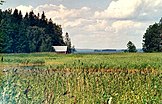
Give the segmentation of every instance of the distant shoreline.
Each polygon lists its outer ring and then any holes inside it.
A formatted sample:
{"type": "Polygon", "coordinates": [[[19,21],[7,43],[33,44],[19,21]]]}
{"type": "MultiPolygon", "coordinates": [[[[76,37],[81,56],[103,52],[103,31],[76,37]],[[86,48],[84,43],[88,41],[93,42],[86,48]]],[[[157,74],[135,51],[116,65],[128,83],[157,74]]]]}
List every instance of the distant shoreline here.
{"type": "MultiPolygon", "coordinates": [[[[75,49],[77,50],[73,53],[120,53],[125,51],[127,49],[75,49]]],[[[137,49],[137,52],[143,52],[143,50],[141,49],[137,49]]]]}

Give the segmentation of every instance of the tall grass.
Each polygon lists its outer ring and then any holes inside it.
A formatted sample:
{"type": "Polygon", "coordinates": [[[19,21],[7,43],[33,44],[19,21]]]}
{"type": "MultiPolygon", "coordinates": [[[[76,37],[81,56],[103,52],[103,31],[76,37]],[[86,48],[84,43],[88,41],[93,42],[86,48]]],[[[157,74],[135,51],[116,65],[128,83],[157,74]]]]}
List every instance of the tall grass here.
{"type": "Polygon", "coordinates": [[[0,100],[8,104],[10,103],[15,104],[39,104],[43,103],[54,104],[63,104],[61,103],[70,104],[83,104],[81,103],[89,104],[96,103],[103,104],[107,104],[111,98],[112,104],[118,104],[122,103],[127,104],[134,103],[138,104],[142,103],[155,104],[160,104],[162,97],[162,79],[161,81],[162,75],[159,73],[154,73],[150,72],[146,73],[121,71],[121,72],[117,71],[105,72],[98,71],[98,72],[90,72],[85,69],[75,70],[75,72],[71,72],[67,69],[62,70],[60,71],[52,69],[43,69],[35,68],[27,70],[22,69],[18,69],[18,73],[11,70],[7,72],[3,79],[0,90],[0,100]]]}
{"type": "Polygon", "coordinates": [[[67,55],[50,53],[36,53],[32,54],[3,54],[3,62],[0,61],[0,66],[7,65],[22,65],[26,66],[35,65],[56,66],[61,67],[67,67],[73,69],[77,68],[82,67],[97,69],[140,69],[162,69],[162,53],[133,53],[131,54],[127,53],[109,54],[71,54],[67,55]]]}
{"type": "Polygon", "coordinates": [[[162,69],[161,71],[162,63],[162,53],[153,53],[149,54],[139,53],[127,54],[129,53],[111,54],[81,54],[59,55],[51,53],[36,53],[34,54],[3,54],[4,59],[3,62],[0,62],[1,66],[0,77],[1,81],[0,94],[0,102],[8,104],[48,104],[110,104],[108,103],[115,104],[160,104],[162,101],[162,69]],[[4,67],[7,71],[3,71],[4,67]]]}

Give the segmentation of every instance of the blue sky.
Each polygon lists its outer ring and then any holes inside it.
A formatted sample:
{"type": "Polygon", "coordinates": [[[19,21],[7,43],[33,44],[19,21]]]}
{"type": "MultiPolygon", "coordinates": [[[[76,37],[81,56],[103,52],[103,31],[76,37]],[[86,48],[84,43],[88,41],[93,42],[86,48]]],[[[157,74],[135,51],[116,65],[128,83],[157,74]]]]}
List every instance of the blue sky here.
{"type": "Polygon", "coordinates": [[[79,8],[85,6],[93,8],[103,9],[106,8],[111,1],[112,0],[37,0],[35,4],[35,1],[31,0],[16,0],[16,3],[15,0],[6,0],[5,6],[4,4],[2,7],[2,8],[15,7],[19,6],[20,5],[32,5],[34,7],[44,4],[50,4],[59,5],[61,4],[69,8],[79,8]]]}
{"type": "Polygon", "coordinates": [[[159,21],[162,16],[162,0],[35,0],[37,1],[29,0],[6,0],[6,3],[0,7],[0,8],[4,9],[11,8],[16,8],[22,11],[23,13],[28,12],[32,10],[36,13],[45,11],[47,18],[51,18],[56,23],[62,25],[63,31],[63,36],[67,31],[71,38],[73,44],[77,48],[118,48],[116,49],[126,48],[127,41],[132,41],[136,46],[138,48],[142,48],[142,37],[149,25],[159,21]]]}

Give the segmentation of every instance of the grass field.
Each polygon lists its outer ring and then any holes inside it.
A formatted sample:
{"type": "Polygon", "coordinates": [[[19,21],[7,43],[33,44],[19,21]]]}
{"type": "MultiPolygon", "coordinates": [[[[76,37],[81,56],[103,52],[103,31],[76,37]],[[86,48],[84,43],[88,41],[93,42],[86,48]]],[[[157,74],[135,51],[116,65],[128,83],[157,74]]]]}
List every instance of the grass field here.
{"type": "Polygon", "coordinates": [[[0,86],[0,103],[13,104],[162,104],[162,53],[126,53],[104,54],[72,54],[66,55],[50,53],[34,53],[32,54],[0,54],[0,60],[1,58],[0,67],[0,86]]]}

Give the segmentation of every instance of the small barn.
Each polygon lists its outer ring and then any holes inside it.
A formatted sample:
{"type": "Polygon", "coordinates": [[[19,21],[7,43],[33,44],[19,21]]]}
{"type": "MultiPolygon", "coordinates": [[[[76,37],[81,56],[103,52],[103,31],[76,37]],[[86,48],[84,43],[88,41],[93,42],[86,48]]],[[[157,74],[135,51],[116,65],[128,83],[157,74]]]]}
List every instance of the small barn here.
{"type": "Polygon", "coordinates": [[[67,53],[67,46],[52,46],[54,49],[56,53],[68,54],[67,53]]]}

